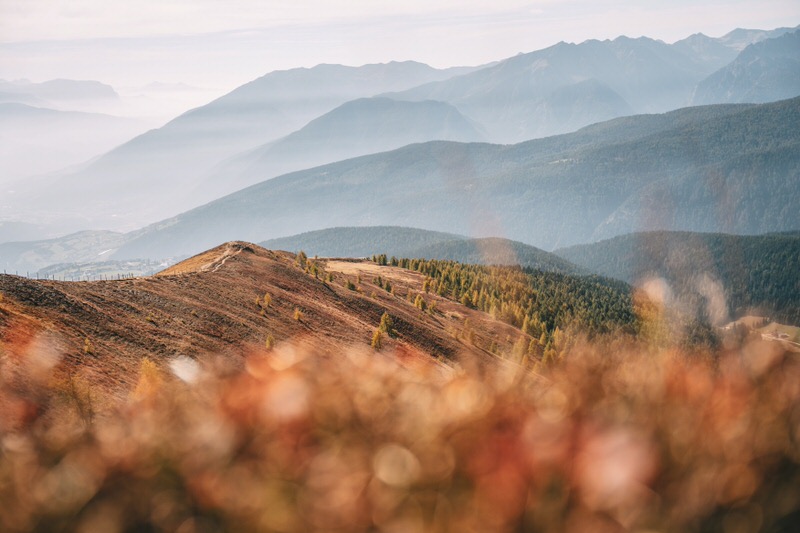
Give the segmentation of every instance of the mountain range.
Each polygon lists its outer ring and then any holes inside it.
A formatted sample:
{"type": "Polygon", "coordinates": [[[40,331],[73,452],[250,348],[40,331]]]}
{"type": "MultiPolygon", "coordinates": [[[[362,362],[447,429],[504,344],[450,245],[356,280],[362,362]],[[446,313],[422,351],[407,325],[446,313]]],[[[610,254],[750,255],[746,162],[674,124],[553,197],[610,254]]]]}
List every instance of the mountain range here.
{"type": "Polygon", "coordinates": [[[760,101],[796,95],[791,67],[798,54],[791,44],[798,28],[783,28],[771,31],[737,30],[717,39],[697,34],[671,45],[644,37],[560,44],[480,67],[438,70],[419,63],[408,62],[350,67],[323,64],[313,68],[272,72],[124,144],[78,170],[19,189],[13,196],[16,217],[35,217],[50,213],[80,213],[85,227],[119,230],[134,229],[280,174],[375,151],[394,149],[403,143],[437,140],[483,140],[508,144],[570,131],[594,123],[625,115],[668,111],[695,101],[710,103],[747,100],[747,96],[732,98],[731,82],[737,91],[760,101]],[[395,123],[397,135],[378,141],[379,135],[364,135],[382,123],[384,133],[395,123]],[[761,65],[753,72],[735,65],[761,65]],[[392,100],[366,101],[377,94],[392,100]],[[414,112],[400,101],[418,103],[414,112]],[[418,119],[430,108],[430,122],[418,119]],[[725,69],[736,71],[734,79],[724,73],[725,69]]]}
{"type": "Polygon", "coordinates": [[[563,42],[542,50],[512,57],[494,66],[392,95],[393,98],[410,100],[431,99],[451,103],[486,127],[490,137],[494,142],[515,143],[533,138],[568,132],[591,123],[637,112],[659,112],[685,105],[693,88],[709,71],[665,43],[646,38],[634,39],[620,37],[612,41],[592,40],[577,44],[563,42]]]}
{"type": "MultiPolygon", "coordinates": [[[[800,120],[800,27],[734,31],[718,39],[696,34],[670,45],[647,37],[564,43],[478,67],[439,69],[413,62],[347,67],[335,64],[270,73],[121,145],[122,119],[57,108],[53,95],[84,105],[114,99],[102,83],[61,80],[39,84],[0,81],[0,502],[0,531],[10,531],[732,531],[800,531],[800,432],[800,120]],[[59,148],[78,158],[79,142],[92,137],[111,150],[59,171],[18,179],[8,165],[35,144],[26,172],[59,161],[59,148]]],[[[188,43],[192,58],[209,57],[199,43],[229,43],[228,31],[158,43],[188,43]]],[[[309,34],[299,20],[285,36],[281,22],[269,28],[270,41],[303,42],[309,34]]],[[[171,93],[179,101],[191,86],[158,83],[143,89],[171,93]]],[[[372,19],[346,12],[334,26],[345,31],[372,19]]],[[[266,43],[259,28],[230,34],[243,43],[266,43]]],[[[514,12],[493,10],[487,17],[497,32],[514,12]]],[[[422,30],[435,28],[436,13],[427,10],[422,30]]],[[[128,51],[156,41],[131,37],[128,51]]],[[[401,12],[402,25],[418,19],[413,9],[401,12]]]]}
{"type": "Polygon", "coordinates": [[[792,214],[797,197],[800,98],[763,105],[721,105],[687,108],[663,114],[624,117],[586,127],[574,133],[507,146],[478,143],[430,142],[410,145],[397,150],[355,158],[272,179],[142,229],[122,234],[85,233],[44,242],[0,245],[0,263],[5,269],[34,271],[54,262],[83,262],[104,253],[103,259],[158,259],[184,257],[227,240],[241,238],[256,242],[337,226],[408,226],[452,234],[485,237],[502,236],[544,249],[588,242],[636,231],[661,229],[712,232],[757,233],[798,229],[792,214]],[[106,235],[114,235],[112,245],[105,246],[106,235]]]}
{"type": "Polygon", "coordinates": [[[692,100],[693,104],[724,103],[764,103],[793,97],[800,94],[800,31],[794,31],[749,46],[729,64],[712,74],[697,85],[692,100]]]}
{"type": "Polygon", "coordinates": [[[39,106],[61,109],[66,106],[68,111],[79,109],[82,104],[100,101],[119,101],[119,96],[112,86],[93,80],[80,80],[54,79],[37,83],[26,80],[0,80],[0,102],[7,103],[27,103],[39,106]]]}
{"type": "Polygon", "coordinates": [[[474,236],[503,236],[548,250],[636,231],[655,229],[742,233],[794,230],[798,220],[792,215],[798,202],[800,167],[800,98],[768,104],[694,107],[663,114],[623,118],[589,127],[575,133],[507,146],[478,143],[427,142],[380,154],[360,157],[274,178],[148,227],[116,252],[116,258],[163,257],[189,254],[236,237],[257,241],[334,226],[400,225],[474,236]]]}
{"type": "Polygon", "coordinates": [[[220,190],[231,192],[237,189],[235,185],[226,186],[224,181],[209,189],[202,179],[217,164],[234,155],[288,135],[313,119],[348,101],[391,90],[403,89],[433,80],[445,78],[464,71],[460,69],[437,70],[423,64],[409,61],[353,67],[328,65],[273,72],[246,84],[204,106],[188,111],[160,128],[144,133],[98,158],[76,173],[66,173],[57,181],[50,180],[24,194],[17,195],[13,200],[24,210],[48,210],[60,205],[66,194],[75,202],[72,210],[82,213],[109,229],[133,229],[144,221],[157,219],[215,198],[220,190]]]}
{"type": "Polygon", "coordinates": [[[373,97],[350,101],[313,120],[296,132],[221,163],[201,187],[206,192],[224,185],[219,192],[227,192],[232,188],[239,189],[288,172],[402,147],[409,144],[435,140],[445,140],[469,142],[486,140],[481,128],[451,105],[436,101],[409,102],[373,97]]]}

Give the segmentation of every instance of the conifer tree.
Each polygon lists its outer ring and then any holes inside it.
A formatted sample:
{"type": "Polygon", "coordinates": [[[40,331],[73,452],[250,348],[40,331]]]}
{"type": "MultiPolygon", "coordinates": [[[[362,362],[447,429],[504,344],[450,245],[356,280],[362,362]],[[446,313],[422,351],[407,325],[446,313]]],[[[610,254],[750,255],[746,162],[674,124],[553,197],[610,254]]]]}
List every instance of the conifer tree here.
{"type": "Polygon", "coordinates": [[[376,351],[380,351],[382,348],[382,334],[380,329],[376,329],[373,334],[371,343],[371,347],[376,351]]]}
{"type": "Polygon", "coordinates": [[[381,318],[380,324],[378,330],[381,332],[385,333],[391,337],[395,337],[395,333],[393,325],[393,321],[391,317],[388,312],[384,312],[381,318]]]}

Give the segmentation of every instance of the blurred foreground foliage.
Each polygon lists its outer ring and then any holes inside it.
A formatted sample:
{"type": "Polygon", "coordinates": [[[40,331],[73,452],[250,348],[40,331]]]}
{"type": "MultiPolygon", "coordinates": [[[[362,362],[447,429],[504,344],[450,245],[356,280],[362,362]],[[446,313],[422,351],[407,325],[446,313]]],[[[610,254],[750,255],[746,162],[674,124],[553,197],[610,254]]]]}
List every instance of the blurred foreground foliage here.
{"type": "Polygon", "coordinates": [[[711,358],[688,357],[684,351],[642,343],[598,339],[576,343],[554,363],[532,371],[508,362],[487,363],[465,360],[450,368],[433,362],[401,367],[391,355],[355,350],[329,359],[285,343],[235,364],[229,359],[143,361],[138,382],[123,395],[104,395],[79,375],[56,380],[34,355],[22,362],[0,353],[0,531],[126,532],[130,531],[415,532],[796,531],[800,520],[800,359],[774,343],[751,340],[711,358]]]}

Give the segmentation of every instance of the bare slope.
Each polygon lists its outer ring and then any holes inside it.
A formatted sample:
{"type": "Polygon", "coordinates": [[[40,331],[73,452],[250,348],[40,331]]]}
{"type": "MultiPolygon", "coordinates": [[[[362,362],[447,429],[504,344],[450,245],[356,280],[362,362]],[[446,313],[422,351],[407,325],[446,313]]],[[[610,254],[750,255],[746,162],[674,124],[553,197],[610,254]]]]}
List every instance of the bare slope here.
{"type": "Polygon", "coordinates": [[[335,279],[326,283],[300,268],[292,254],[270,251],[248,243],[232,242],[203,253],[173,267],[155,277],[118,281],[78,282],[40,281],[5,275],[0,276],[0,354],[10,365],[30,363],[33,356],[65,354],[58,367],[64,372],[81,373],[92,382],[114,390],[130,389],[137,376],[141,359],[146,356],[165,366],[181,356],[195,358],[218,354],[236,362],[246,353],[262,350],[270,334],[278,344],[290,338],[294,343],[310,343],[320,353],[335,355],[351,345],[367,349],[384,312],[393,316],[397,338],[384,337],[385,352],[411,364],[428,364],[433,357],[453,358],[466,353],[490,357],[481,347],[493,344],[507,350],[522,334],[518,329],[491,319],[488,315],[432,294],[424,295],[428,303],[436,302],[436,313],[424,313],[407,301],[407,292],[421,292],[424,277],[417,272],[365,262],[319,262],[335,279]],[[456,337],[468,316],[475,335],[475,344],[466,344],[456,337]],[[378,275],[394,284],[394,295],[372,282],[378,275]],[[269,304],[264,303],[265,294],[271,295],[269,304]],[[346,288],[348,280],[356,289],[346,288]]]}

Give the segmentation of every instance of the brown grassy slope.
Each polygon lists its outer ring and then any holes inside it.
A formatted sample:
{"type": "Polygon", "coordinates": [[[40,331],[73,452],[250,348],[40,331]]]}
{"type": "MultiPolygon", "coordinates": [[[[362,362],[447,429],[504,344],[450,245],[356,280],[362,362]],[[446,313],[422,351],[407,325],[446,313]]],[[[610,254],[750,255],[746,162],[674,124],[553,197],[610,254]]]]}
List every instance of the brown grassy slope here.
{"type": "Polygon", "coordinates": [[[231,242],[195,256],[154,277],[119,281],[67,282],[33,280],[12,276],[0,276],[0,363],[23,363],[35,353],[42,354],[42,346],[60,358],[59,368],[62,372],[79,373],[93,383],[117,390],[129,389],[136,380],[141,359],[147,357],[163,365],[180,355],[196,358],[212,354],[222,354],[237,362],[247,353],[263,349],[268,334],[278,341],[311,342],[317,352],[334,355],[346,347],[358,346],[368,349],[372,334],[385,310],[393,317],[397,333],[396,339],[384,338],[384,352],[412,362],[430,361],[424,354],[450,359],[466,353],[488,359],[487,348],[493,343],[506,352],[522,334],[518,329],[502,324],[481,313],[434,295],[424,294],[427,303],[436,302],[437,311],[431,314],[420,311],[407,301],[407,292],[422,292],[423,276],[394,267],[378,267],[372,263],[328,262],[335,281],[327,283],[299,269],[292,254],[270,251],[249,243],[231,242]],[[475,334],[474,346],[458,339],[468,316],[475,334]],[[372,283],[377,274],[391,281],[395,288],[395,296],[372,283]],[[355,291],[344,287],[348,279],[359,286],[355,291]],[[271,305],[263,306],[264,293],[271,294],[271,305]],[[303,314],[299,321],[294,318],[296,308],[303,314]]]}

